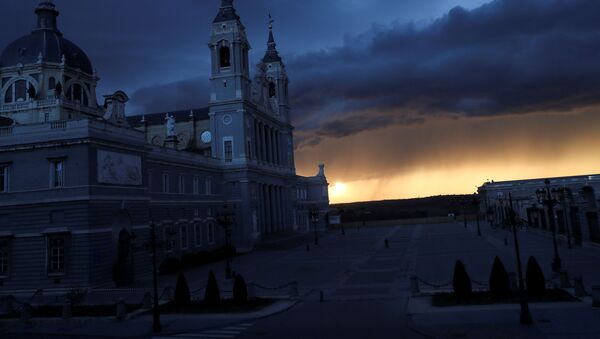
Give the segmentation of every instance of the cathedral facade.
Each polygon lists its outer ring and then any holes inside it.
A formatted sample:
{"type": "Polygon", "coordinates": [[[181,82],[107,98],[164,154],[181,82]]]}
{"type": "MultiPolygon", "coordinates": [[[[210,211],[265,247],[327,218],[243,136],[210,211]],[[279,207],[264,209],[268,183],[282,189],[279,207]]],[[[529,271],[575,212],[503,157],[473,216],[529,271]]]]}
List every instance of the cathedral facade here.
{"type": "Polygon", "coordinates": [[[299,177],[295,171],[293,134],[288,93],[289,82],[284,63],[277,50],[271,25],[265,54],[251,79],[248,55],[250,46],[242,23],[231,0],[223,0],[210,30],[211,77],[208,107],[184,109],[180,111],[126,116],[127,93],[120,91],[105,96],[102,104],[97,103],[96,88],[99,78],[86,53],[62,35],[57,26],[58,12],[52,2],[42,2],[35,10],[39,22],[32,32],[6,47],[0,58],[0,291],[103,286],[112,284],[115,268],[123,271],[127,283],[151,272],[148,248],[151,225],[155,226],[160,244],[160,258],[180,258],[185,254],[205,252],[221,248],[229,240],[238,252],[250,251],[256,243],[272,236],[326,228],[329,205],[328,186],[323,166],[315,167],[315,177],[299,177]]]}

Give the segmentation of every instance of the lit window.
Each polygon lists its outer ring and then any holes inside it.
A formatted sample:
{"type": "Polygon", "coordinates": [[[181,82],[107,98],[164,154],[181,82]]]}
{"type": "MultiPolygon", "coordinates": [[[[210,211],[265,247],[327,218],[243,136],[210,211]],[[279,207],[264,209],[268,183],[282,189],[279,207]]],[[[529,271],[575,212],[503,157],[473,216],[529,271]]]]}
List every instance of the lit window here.
{"type": "Polygon", "coordinates": [[[64,187],[65,183],[65,165],[64,160],[53,160],[50,164],[50,188],[59,188],[64,187]]]}
{"type": "Polygon", "coordinates": [[[182,224],[180,227],[180,243],[181,249],[187,249],[188,247],[188,225],[186,224],[182,224]]]}
{"type": "Polygon", "coordinates": [[[9,174],[10,174],[9,170],[9,166],[5,165],[0,165],[0,193],[5,193],[9,191],[9,183],[10,185],[9,178],[9,174]]]}
{"type": "Polygon", "coordinates": [[[231,162],[233,157],[233,141],[231,140],[225,140],[224,143],[224,156],[225,162],[231,162]]]}
{"type": "Polygon", "coordinates": [[[65,264],[65,240],[64,236],[53,236],[48,238],[48,273],[53,274],[64,274],[66,265],[65,264]]]}
{"type": "Polygon", "coordinates": [[[215,243],[215,227],[213,223],[212,222],[207,225],[207,240],[209,245],[211,245],[215,243]]]}
{"type": "Polygon", "coordinates": [[[194,238],[195,246],[197,247],[201,247],[202,245],[202,229],[201,224],[196,223],[195,225],[194,223],[194,238]]]}
{"type": "Polygon", "coordinates": [[[9,240],[7,239],[0,239],[0,276],[4,277],[8,276],[9,268],[9,240]]]}

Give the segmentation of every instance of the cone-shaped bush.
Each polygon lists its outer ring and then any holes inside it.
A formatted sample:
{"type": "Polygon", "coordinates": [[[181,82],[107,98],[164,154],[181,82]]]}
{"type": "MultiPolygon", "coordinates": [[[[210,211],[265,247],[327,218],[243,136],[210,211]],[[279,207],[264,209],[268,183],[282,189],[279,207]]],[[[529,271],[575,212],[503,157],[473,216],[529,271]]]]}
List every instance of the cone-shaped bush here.
{"type": "Polygon", "coordinates": [[[506,269],[501,260],[496,256],[493,265],[489,280],[489,286],[492,296],[497,297],[504,297],[510,294],[510,282],[508,274],[506,269]]]}
{"type": "Polygon", "coordinates": [[[179,273],[174,294],[174,302],[176,306],[183,307],[189,305],[190,301],[190,292],[188,284],[184,274],[183,273],[179,273]]]}
{"type": "Polygon", "coordinates": [[[465,300],[469,299],[471,295],[472,291],[472,285],[471,280],[469,276],[463,263],[459,259],[455,265],[453,279],[453,286],[454,292],[457,298],[465,300]]]}
{"type": "Polygon", "coordinates": [[[217,282],[216,278],[212,270],[210,270],[208,278],[205,293],[204,300],[207,305],[211,306],[215,306],[219,304],[221,299],[220,295],[220,291],[217,282]]]}
{"type": "Polygon", "coordinates": [[[234,304],[239,305],[244,305],[247,303],[248,299],[248,295],[246,282],[242,276],[238,274],[235,277],[233,289],[233,298],[234,304]]]}
{"type": "Polygon", "coordinates": [[[543,295],[545,291],[545,278],[542,270],[539,264],[535,258],[531,256],[528,261],[527,265],[526,274],[526,282],[527,292],[530,296],[535,297],[539,297],[543,295]]]}

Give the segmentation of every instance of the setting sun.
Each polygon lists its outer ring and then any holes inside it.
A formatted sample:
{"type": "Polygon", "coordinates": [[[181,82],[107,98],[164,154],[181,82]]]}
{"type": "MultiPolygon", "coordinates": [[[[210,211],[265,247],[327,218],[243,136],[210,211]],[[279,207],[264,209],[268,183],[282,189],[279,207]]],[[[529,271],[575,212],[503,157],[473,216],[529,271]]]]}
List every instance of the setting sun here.
{"type": "Polygon", "coordinates": [[[330,194],[332,199],[334,200],[338,200],[344,196],[347,191],[347,185],[343,183],[339,182],[337,182],[331,187],[331,191],[330,194]]]}

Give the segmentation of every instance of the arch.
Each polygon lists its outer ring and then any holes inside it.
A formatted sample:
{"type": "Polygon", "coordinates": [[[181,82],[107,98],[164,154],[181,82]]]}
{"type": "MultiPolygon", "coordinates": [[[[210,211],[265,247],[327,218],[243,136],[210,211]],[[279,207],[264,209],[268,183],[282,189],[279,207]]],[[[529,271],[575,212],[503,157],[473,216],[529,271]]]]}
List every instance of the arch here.
{"type": "Polygon", "coordinates": [[[78,102],[84,106],[89,106],[90,102],[89,97],[90,99],[90,94],[88,91],[87,87],[84,83],[76,81],[71,81],[66,85],[67,90],[65,91],[64,96],[69,100],[78,102]]]}
{"type": "Polygon", "coordinates": [[[221,46],[219,50],[219,64],[221,68],[230,67],[231,65],[231,52],[229,47],[227,46],[221,46]]]}
{"type": "Polygon", "coordinates": [[[56,87],[56,79],[54,77],[50,77],[48,81],[48,89],[50,90],[54,90],[56,87]]]}
{"type": "Polygon", "coordinates": [[[132,220],[127,210],[121,209],[114,214],[112,223],[113,245],[113,265],[112,269],[113,275],[113,280],[117,286],[126,286],[133,282],[134,276],[133,254],[131,250],[134,237],[132,230],[132,220]]]}
{"type": "Polygon", "coordinates": [[[276,96],[277,94],[276,86],[274,82],[272,81],[270,82],[269,83],[268,88],[269,98],[272,98],[276,96]]]}
{"type": "Polygon", "coordinates": [[[33,77],[29,76],[17,76],[19,77],[12,78],[2,89],[1,93],[3,97],[2,103],[8,103],[23,102],[32,99],[35,99],[35,94],[33,98],[30,96],[30,92],[34,94],[37,93],[39,93],[39,84],[33,77]],[[33,91],[29,90],[33,87],[33,91]]]}

